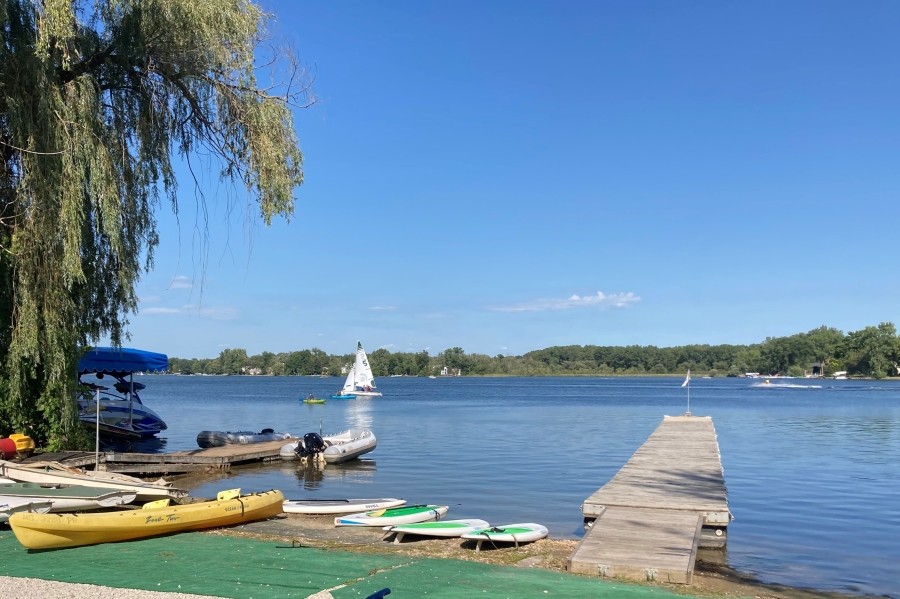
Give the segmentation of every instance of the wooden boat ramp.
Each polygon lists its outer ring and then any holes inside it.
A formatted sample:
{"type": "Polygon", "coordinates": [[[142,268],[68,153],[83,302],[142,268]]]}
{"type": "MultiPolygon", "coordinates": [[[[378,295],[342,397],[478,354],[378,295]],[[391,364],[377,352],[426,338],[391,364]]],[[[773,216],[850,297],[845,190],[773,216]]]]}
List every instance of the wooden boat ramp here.
{"type": "MultiPolygon", "coordinates": [[[[231,465],[279,460],[280,449],[291,440],[281,440],[252,444],[235,444],[218,447],[159,454],[118,452],[101,452],[98,470],[136,475],[167,475],[230,469],[231,465]]],[[[67,466],[82,467],[95,465],[95,456],[93,452],[61,452],[52,454],[37,454],[25,461],[57,461],[67,466]]]]}
{"type": "Polygon", "coordinates": [[[582,509],[588,531],[568,560],[568,569],[573,572],[602,576],[690,584],[698,548],[724,547],[727,537],[727,527],[731,519],[716,433],[710,417],[666,416],[660,425],[615,476],[605,485],[585,500],[582,509]]]}

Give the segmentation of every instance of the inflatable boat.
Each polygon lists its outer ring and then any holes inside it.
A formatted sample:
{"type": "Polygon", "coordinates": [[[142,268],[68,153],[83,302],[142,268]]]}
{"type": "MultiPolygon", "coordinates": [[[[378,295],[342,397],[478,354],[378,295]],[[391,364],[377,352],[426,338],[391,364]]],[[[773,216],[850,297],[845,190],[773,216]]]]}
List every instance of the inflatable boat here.
{"type": "Polygon", "coordinates": [[[198,434],[197,439],[198,446],[202,448],[217,447],[232,444],[249,444],[283,440],[295,438],[289,433],[280,433],[268,428],[259,432],[245,431],[230,432],[226,431],[203,431],[198,434]]]}
{"type": "Polygon", "coordinates": [[[280,452],[280,457],[286,461],[290,461],[313,454],[321,454],[327,463],[340,463],[355,459],[374,450],[377,444],[376,436],[368,429],[351,429],[342,432],[322,437],[314,433],[307,434],[304,438],[284,445],[280,452]]]}

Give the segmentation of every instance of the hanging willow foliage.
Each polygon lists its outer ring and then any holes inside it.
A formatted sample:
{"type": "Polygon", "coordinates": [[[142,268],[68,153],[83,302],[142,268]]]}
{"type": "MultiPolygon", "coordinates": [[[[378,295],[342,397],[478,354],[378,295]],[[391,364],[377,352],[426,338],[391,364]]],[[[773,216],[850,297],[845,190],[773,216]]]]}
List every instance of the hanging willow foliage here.
{"type": "Polygon", "coordinates": [[[24,430],[45,446],[56,448],[77,444],[76,366],[81,348],[107,334],[117,346],[126,336],[127,315],[137,309],[135,286],[144,270],[151,267],[157,238],[154,210],[166,201],[177,211],[177,186],[172,161],[188,161],[199,153],[219,159],[221,178],[245,188],[267,226],[275,217],[292,215],[295,189],[302,181],[302,159],[292,121],[291,108],[313,102],[307,80],[290,53],[269,45],[265,37],[270,16],[249,0],[0,0],[0,331],[0,433],[24,430]],[[285,77],[262,89],[255,77],[262,61],[267,70],[285,77]]]}

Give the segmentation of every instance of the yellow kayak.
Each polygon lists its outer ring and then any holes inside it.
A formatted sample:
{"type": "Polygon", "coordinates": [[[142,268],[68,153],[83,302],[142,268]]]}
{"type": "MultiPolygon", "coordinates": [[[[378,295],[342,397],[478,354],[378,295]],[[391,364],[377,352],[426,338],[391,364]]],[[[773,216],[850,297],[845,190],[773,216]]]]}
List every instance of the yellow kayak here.
{"type": "Polygon", "coordinates": [[[282,513],[283,495],[280,491],[272,490],[267,492],[245,495],[230,499],[149,509],[129,510],[102,513],[56,514],[16,513],[10,517],[9,522],[18,541],[28,549],[43,549],[73,547],[126,540],[192,530],[231,525],[271,517],[282,513]]]}

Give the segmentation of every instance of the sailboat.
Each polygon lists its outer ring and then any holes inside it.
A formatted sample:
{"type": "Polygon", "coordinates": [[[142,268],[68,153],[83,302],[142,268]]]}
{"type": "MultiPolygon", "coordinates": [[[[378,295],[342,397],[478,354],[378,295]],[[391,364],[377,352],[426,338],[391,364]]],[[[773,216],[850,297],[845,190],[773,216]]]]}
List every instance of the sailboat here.
{"type": "Polygon", "coordinates": [[[358,397],[369,397],[382,396],[382,393],[377,391],[373,374],[366,354],[360,341],[358,341],[355,364],[351,368],[340,395],[354,395],[358,397]]]}

